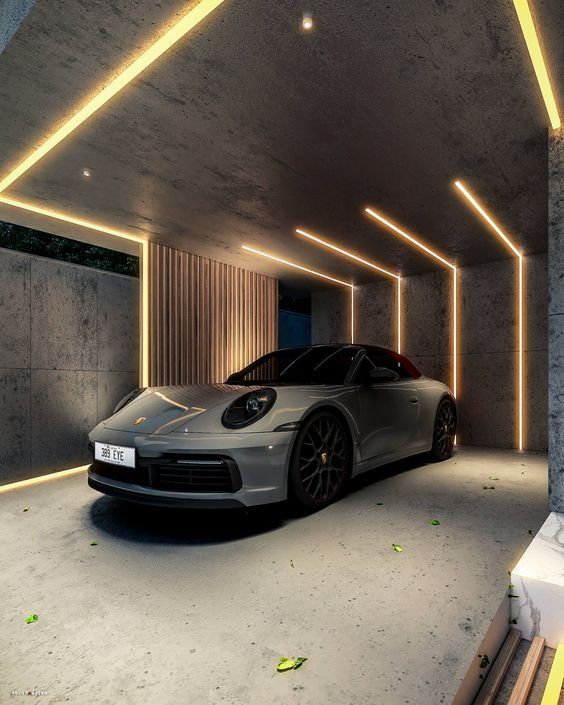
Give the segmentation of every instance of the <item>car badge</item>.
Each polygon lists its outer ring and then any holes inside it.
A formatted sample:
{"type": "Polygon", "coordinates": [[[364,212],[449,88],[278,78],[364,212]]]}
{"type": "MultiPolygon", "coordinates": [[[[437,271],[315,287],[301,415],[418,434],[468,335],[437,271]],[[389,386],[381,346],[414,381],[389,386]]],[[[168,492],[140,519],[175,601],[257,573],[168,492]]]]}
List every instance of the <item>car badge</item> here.
{"type": "Polygon", "coordinates": [[[146,419],[146,417],[139,417],[134,421],[134,425],[138,425],[145,421],[146,419]]]}

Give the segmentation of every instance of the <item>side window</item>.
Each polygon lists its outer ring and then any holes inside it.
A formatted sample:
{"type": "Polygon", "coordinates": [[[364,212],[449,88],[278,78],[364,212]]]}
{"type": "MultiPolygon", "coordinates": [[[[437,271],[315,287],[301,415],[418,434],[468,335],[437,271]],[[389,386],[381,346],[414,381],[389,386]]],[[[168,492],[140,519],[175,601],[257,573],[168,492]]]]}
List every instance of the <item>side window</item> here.
{"type": "Polygon", "coordinates": [[[383,367],[394,371],[399,374],[400,378],[410,378],[411,376],[404,368],[400,361],[396,360],[391,356],[383,352],[375,352],[367,351],[367,355],[362,361],[356,379],[357,383],[366,384],[370,383],[370,371],[375,367],[383,367]]]}

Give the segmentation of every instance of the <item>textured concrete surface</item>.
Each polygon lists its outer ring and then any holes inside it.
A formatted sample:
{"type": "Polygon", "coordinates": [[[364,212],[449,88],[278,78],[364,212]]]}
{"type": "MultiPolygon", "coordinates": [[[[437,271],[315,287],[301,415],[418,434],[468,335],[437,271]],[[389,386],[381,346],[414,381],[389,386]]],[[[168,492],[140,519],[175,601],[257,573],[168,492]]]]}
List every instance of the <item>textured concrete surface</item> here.
{"type": "Polygon", "coordinates": [[[447,463],[426,465],[420,459],[381,469],[359,479],[342,501],[312,516],[294,517],[284,506],[250,515],[153,511],[127,506],[93,493],[83,475],[0,496],[0,530],[4,539],[0,569],[4,579],[0,633],[3,649],[2,700],[13,689],[46,689],[43,703],[151,703],[313,705],[432,705],[449,704],[507,588],[507,575],[546,516],[546,456],[465,448],[447,463]],[[271,677],[281,655],[309,657],[300,671],[271,677]],[[23,621],[31,613],[39,614],[39,621],[28,625],[23,621]],[[393,552],[392,542],[403,544],[404,553],[393,552]],[[429,526],[430,518],[440,519],[440,526],[429,526]],[[482,490],[483,484],[495,484],[496,490],[482,490]]]}
{"type": "Polygon", "coordinates": [[[107,417],[119,399],[138,384],[139,337],[139,284],[137,280],[56,261],[0,249],[0,423],[3,431],[0,446],[0,484],[84,463],[89,458],[86,435],[99,419],[107,417]]]}
{"type": "Polygon", "coordinates": [[[96,331],[97,309],[97,271],[74,266],[54,260],[33,258],[31,263],[32,271],[31,367],[39,369],[87,370],[97,369],[97,338],[96,331]]]}
{"type": "MultiPolygon", "coordinates": [[[[511,448],[517,446],[518,430],[518,314],[517,271],[514,259],[459,268],[458,344],[459,348],[458,368],[459,442],[463,444],[511,448]]],[[[449,271],[440,271],[403,278],[402,313],[402,351],[426,375],[452,385],[452,277],[449,271]]],[[[547,299],[547,255],[538,253],[525,259],[525,447],[531,450],[547,450],[547,368],[548,364],[547,299]]],[[[386,283],[378,282],[357,287],[356,341],[395,346],[395,300],[385,293],[386,283]]],[[[349,306],[346,298],[338,289],[312,295],[312,327],[315,342],[341,342],[348,339],[349,306]]],[[[561,346],[555,345],[554,355],[562,355],[564,348],[564,315],[561,346]]],[[[553,327],[560,320],[552,315],[553,327]]]]}
{"type": "Polygon", "coordinates": [[[0,7],[0,53],[3,51],[35,3],[35,0],[2,0],[0,7]]]}
{"type": "Polygon", "coordinates": [[[22,369],[0,369],[0,427],[2,431],[0,446],[0,483],[9,482],[15,479],[28,476],[30,467],[30,370],[22,369]]]}
{"type": "MultiPolygon", "coordinates": [[[[467,178],[511,232],[521,233],[527,253],[546,250],[546,116],[512,2],[458,2],[414,0],[412,11],[406,13],[404,3],[317,1],[308,6],[315,16],[315,31],[305,35],[299,28],[305,5],[295,0],[227,0],[206,21],[10,190],[16,196],[53,205],[128,230],[146,231],[165,244],[242,266],[249,264],[239,245],[243,239],[292,258],[299,254],[317,268],[347,276],[349,264],[290,235],[297,225],[312,228],[408,275],[432,269],[432,263],[362,216],[361,205],[371,203],[442,251],[449,251],[461,266],[504,257],[493,237],[476,238],[476,221],[452,191],[452,178],[467,178]],[[91,180],[79,177],[84,166],[91,168],[91,180]]],[[[184,0],[154,3],[131,0],[38,0],[23,26],[0,57],[0,103],[11,108],[0,113],[0,173],[4,173],[155,36],[187,8],[184,0]]],[[[562,75],[557,63],[564,10],[559,0],[543,0],[539,20],[556,83],[562,75]]],[[[280,276],[283,282],[293,281],[294,271],[256,259],[256,270],[280,276]]],[[[301,286],[316,289],[320,282],[300,275],[301,286]]],[[[353,267],[359,283],[369,272],[353,267]]],[[[14,210],[7,219],[28,217],[14,210]]]]}
{"type": "Polygon", "coordinates": [[[549,465],[549,505],[552,510],[564,513],[564,130],[549,135],[549,228],[549,364],[548,377],[549,401],[548,405],[549,465]]]}

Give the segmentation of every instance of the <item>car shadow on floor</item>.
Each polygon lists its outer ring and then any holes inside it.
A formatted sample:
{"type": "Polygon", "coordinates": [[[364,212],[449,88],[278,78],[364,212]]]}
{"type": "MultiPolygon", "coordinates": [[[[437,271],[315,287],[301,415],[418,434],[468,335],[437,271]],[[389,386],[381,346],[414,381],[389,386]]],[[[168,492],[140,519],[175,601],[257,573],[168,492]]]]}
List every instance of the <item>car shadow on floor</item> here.
{"type": "MultiPolygon", "coordinates": [[[[206,545],[236,541],[277,530],[290,522],[307,521],[313,513],[305,514],[287,502],[257,507],[250,510],[188,510],[161,508],[129,503],[102,495],[92,503],[88,509],[90,522],[97,530],[132,542],[149,543],[163,543],[189,545],[206,545]]],[[[419,467],[427,461],[419,456],[397,462],[368,471],[352,479],[345,494],[350,496],[369,486],[399,474],[419,467]]]]}

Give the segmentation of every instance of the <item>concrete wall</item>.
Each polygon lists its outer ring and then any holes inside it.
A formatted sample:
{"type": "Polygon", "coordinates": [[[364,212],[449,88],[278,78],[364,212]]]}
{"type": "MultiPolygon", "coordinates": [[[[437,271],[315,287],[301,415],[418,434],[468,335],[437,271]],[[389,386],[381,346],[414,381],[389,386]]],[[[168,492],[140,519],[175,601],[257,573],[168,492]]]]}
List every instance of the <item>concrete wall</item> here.
{"type": "Polygon", "coordinates": [[[116,402],[127,392],[138,385],[139,311],[139,283],[137,279],[0,249],[0,429],[0,484],[14,481],[82,464],[89,459],[86,434],[99,420],[108,416],[116,402]]]}
{"type": "Polygon", "coordinates": [[[562,129],[549,137],[549,286],[550,290],[549,305],[549,432],[549,506],[551,510],[564,513],[564,133],[562,129]]]}
{"type": "MultiPolygon", "coordinates": [[[[517,265],[514,259],[459,269],[459,358],[458,362],[459,442],[474,445],[510,448],[516,446],[517,438],[517,265]]],[[[404,279],[402,301],[402,351],[428,376],[439,379],[452,386],[452,276],[447,269],[404,279]]],[[[543,254],[526,258],[525,267],[526,298],[525,357],[526,380],[525,389],[525,447],[531,450],[545,450],[547,446],[547,324],[546,317],[547,295],[547,256],[543,254]]],[[[393,283],[382,281],[357,287],[356,340],[396,349],[395,292],[393,283]]],[[[346,292],[336,289],[312,296],[312,342],[333,342],[349,340],[349,307],[346,292]]]]}
{"type": "Polygon", "coordinates": [[[0,3],[0,52],[2,52],[32,8],[36,0],[3,0],[0,3]]]}

